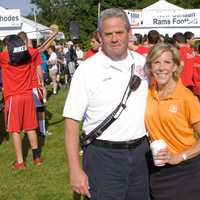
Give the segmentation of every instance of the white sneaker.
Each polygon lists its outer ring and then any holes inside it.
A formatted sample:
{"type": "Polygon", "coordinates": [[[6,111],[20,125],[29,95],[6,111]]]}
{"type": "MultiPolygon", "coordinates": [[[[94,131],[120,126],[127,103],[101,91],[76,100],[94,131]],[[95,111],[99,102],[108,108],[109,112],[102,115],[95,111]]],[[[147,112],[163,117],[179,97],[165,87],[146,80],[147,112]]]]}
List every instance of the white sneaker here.
{"type": "Polygon", "coordinates": [[[80,150],[79,153],[80,156],[84,155],[83,154],[83,150],[80,150]]]}
{"type": "Polygon", "coordinates": [[[47,130],[45,134],[47,136],[49,136],[53,134],[54,133],[50,132],[47,130]]]}

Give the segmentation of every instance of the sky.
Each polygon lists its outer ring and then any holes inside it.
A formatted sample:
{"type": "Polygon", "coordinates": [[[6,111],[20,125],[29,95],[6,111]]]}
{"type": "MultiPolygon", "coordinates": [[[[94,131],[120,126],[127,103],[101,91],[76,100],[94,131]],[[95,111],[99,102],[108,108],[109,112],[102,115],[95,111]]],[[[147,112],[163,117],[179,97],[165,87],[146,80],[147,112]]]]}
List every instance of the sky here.
{"type": "Polygon", "coordinates": [[[8,8],[13,9],[20,9],[21,13],[22,16],[26,16],[31,13],[31,8],[35,7],[31,4],[30,3],[31,0],[0,0],[0,7],[8,8]]]}

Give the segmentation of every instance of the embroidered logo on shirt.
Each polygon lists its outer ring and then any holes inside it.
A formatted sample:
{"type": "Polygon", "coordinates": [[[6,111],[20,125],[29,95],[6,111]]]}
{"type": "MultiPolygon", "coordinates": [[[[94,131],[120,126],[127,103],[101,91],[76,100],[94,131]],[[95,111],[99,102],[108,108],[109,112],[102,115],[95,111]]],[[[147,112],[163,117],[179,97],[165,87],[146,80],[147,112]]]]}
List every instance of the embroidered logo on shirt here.
{"type": "Polygon", "coordinates": [[[135,68],[135,74],[137,74],[140,78],[145,79],[146,77],[146,75],[144,70],[144,66],[140,65],[137,65],[135,68]]]}
{"type": "Polygon", "coordinates": [[[169,106],[169,107],[168,111],[173,113],[177,113],[178,108],[177,107],[176,105],[173,105],[169,106]]]}

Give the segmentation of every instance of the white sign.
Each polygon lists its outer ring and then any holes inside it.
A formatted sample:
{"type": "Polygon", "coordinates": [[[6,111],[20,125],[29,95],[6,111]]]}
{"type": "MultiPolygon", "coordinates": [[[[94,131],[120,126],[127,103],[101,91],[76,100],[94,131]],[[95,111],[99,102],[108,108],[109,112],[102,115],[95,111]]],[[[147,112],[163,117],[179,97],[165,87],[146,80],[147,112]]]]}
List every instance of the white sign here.
{"type": "Polygon", "coordinates": [[[21,26],[21,19],[20,10],[18,9],[0,9],[0,27],[17,27],[21,26]]]}
{"type": "Polygon", "coordinates": [[[161,11],[131,11],[126,12],[127,14],[132,27],[150,27],[148,28],[165,27],[167,28],[172,27],[200,27],[200,9],[184,9],[186,10],[181,10],[161,11]]]}
{"type": "Polygon", "coordinates": [[[150,11],[143,13],[143,26],[147,27],[158,27],[156,26],[163,27],[189,27],[200,26],[200,10],[198,9],[194,9],[192,10],[182,10],[172,11],[152,12],[150,11]]]}

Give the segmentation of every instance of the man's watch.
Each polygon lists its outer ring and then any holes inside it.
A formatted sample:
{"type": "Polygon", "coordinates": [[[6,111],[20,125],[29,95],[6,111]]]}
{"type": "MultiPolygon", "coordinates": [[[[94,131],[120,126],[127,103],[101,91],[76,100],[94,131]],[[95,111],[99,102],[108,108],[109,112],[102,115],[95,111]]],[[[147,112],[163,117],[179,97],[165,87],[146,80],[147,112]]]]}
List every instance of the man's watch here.
{"type": "Polygon", "coordinates": [[[183,160],[183,161],[187,160],[187,156],[184,152],[181,156],[183,160]]]}

